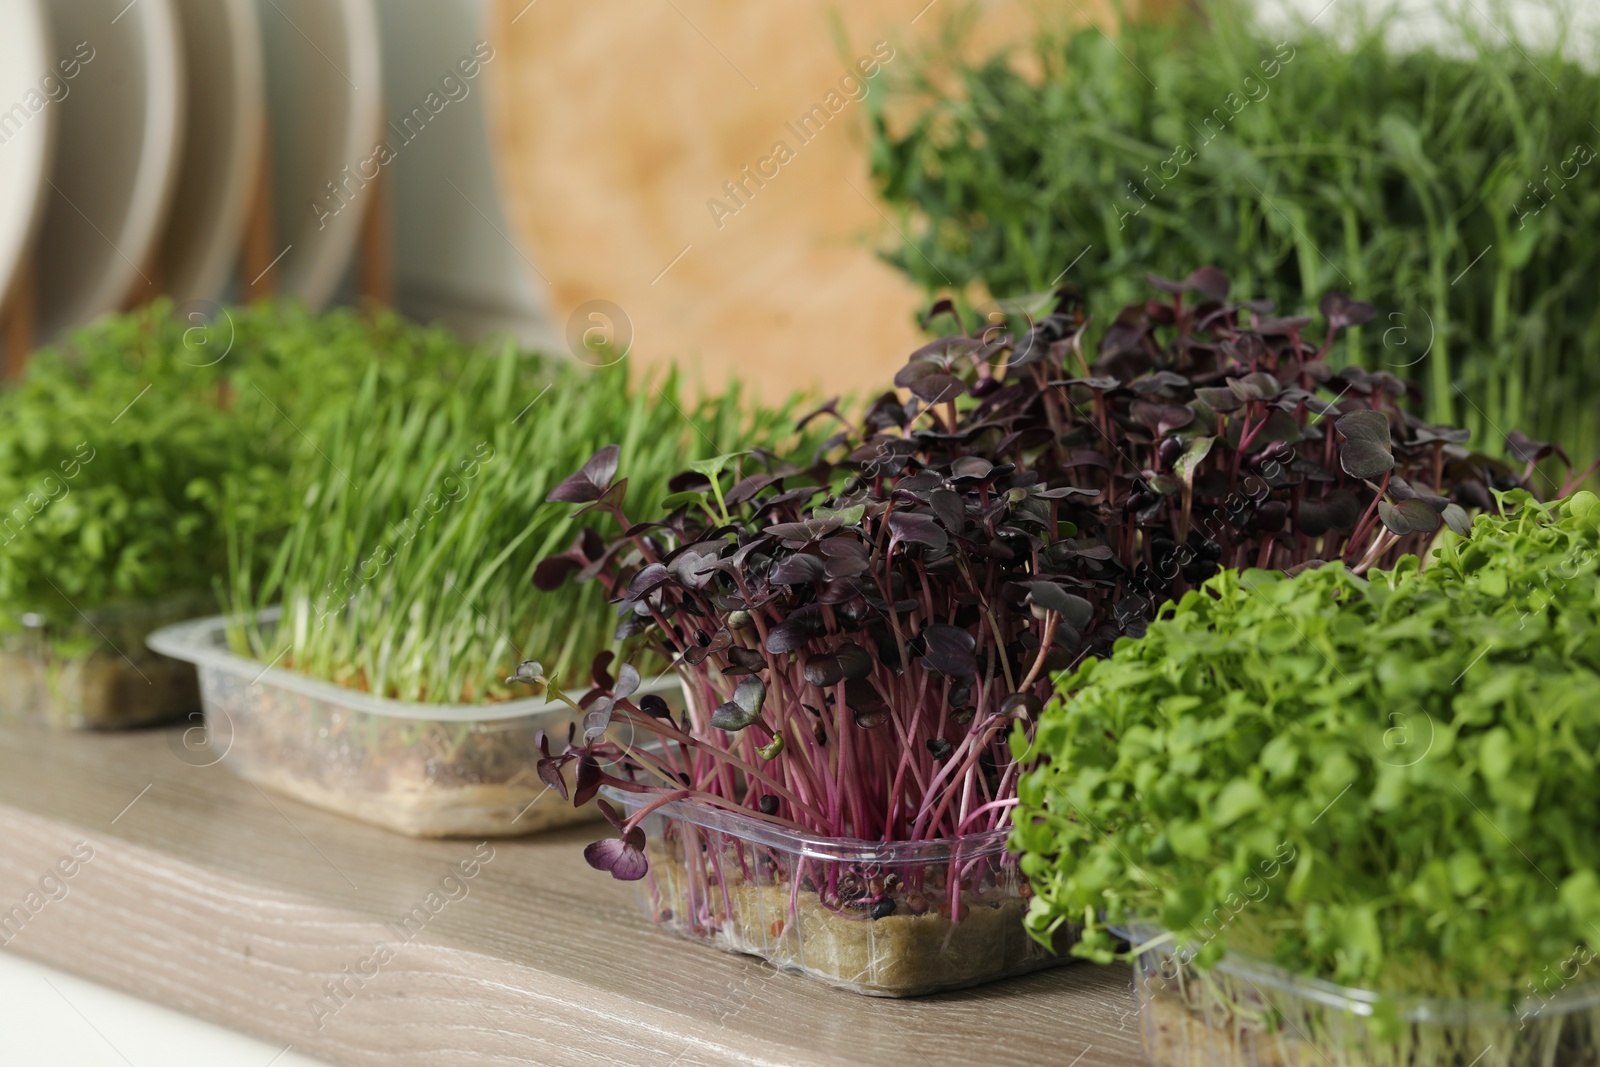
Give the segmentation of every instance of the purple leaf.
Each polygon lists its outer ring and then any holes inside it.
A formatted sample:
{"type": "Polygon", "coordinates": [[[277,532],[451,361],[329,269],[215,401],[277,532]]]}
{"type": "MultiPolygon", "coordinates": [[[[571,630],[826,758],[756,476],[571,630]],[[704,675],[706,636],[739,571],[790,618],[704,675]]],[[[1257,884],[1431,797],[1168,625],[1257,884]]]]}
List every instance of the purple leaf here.
{"type": "Polygon", "coordinates": [[[1190,274],[1183,284],[1186,289],[1198,291],[1210,299],[1220,303],[1226,301],[1231,289],[1231,283],[1225,272],[1214,266],[1203,266],[1190,274]]]}
{"type": "Polygon", "coordinates": [[[1181,281],[1173,281],[1151,274],[1146,275],[1147,281],[1154,287],[1166,293],[1175,295],[1189,290],[1198,291],[1210,299],[1219,302],[1225,301],[1231,289],[1231,283],[1224,272],[1212,265],[1200,268],[1181,281]]]}
{"type": "Polygon", "coordinates": [[[967,387],[962,380],[952,375],[936,373],[922,376],[916,379],[910,388],[913,395],[931,405],[941,404],[953,401],[967,392],[967,387]]]}
{"type": "Polygon", "coordinates": [[[1553,444],[1532,439],[1520,431],[1513,431],[1506,436],[1507,454],[1517,462],[1525,464],[1535,463],[1553,454],[1559,457],[1565,465],[1571,466],[1570,460],[1561,448],[1553,444]]]}
{"type": "Polygon", "coordinates": [[[733,699],[717,707],[713,712],[710,722],[714,728],[730,732],[741,731],[757,721],[766,695],[766,685],[759,678],[752,675],[742,678],[735,690],[733,699]]]}
{"type": "Polygon", "coordinates": [[[829,579],[847,578],[866,573],[870,568],[870,558],[866,545],[851,538],[833,538],[821,543],[821,549],[824,559],[824,576],[829,579]]]}
{"type": "Polygon", "coordinates": [[[610,487],[617,468],[620,455],[620,446],[612,444],[605,447],[593,454],[580,470],[564,479],[545,499],[549,502],[563,502],[584,503],[600,499],[610,487]]]}
{"type": "Polygon", "coordinates": [[[1078,630],[1082,630],[1093,616],[1093,605],[1083,598],[1067,592],[1059,585],[1048,581],[1033,581],[1026,583],[1031,601],[1047,610],[1058,613],[1067,624],[1078,630]]]}
{"type": "Polygon", "coordinates": [[[776,476],[765,474],[749,476],[739,481],[726,495],[726,502],[731,506],[742,504],[752,499],[762,491],[780,480],[776,476]]]}
{"type": "Polygon", "coordinates": [[[584,717],[584,732],[586,742],[592,742],[603,736],[610,724],[615,703],[612,697],[601,696],[590,705],[584,717]]]}
{"type": "Polygon", "coordinates": [[[551,758],[542,758],[535,763],[538,776],[548,787],[552,789],[564,800],[569,799],[568,789],[558,761],[551,758]]]}
{"type": "Polygon", "coordinates": [[[930,514],[907,511],[892,512],[889,518],[890,529],[898,540],[923,545],[936,553],[948,547],[949,537],[930,514]]]}
{"type": "Polygon", "coordinates": [[[1376,309],[1371,303],[1353,300],[1345,294],[1338,292],[1330,292],[1322,298],[1319,307],[1320,311],[1334,329],[1340,329],[1352,326],[1358,326],[1372,321],[1376,314],[1376,309]]]}
{"type": "Polygon", "coordinates": [[[610,664],[615,660],[615,652],[608,650],[604,650],[597,654],[591,663],[591,680],[596,689],[609,690],[614,684],[614,679],[609,670],[610,664]]]}
{"type": "Polygon", "coordinates": [[[975,651],[976,643],[972,634],[965,629],[945,624],[933,624],[924,629],[921,636],[926,651],[922,661],[925,666],[947,676],[967,676],[977,674],[975,651]]]}
{"type": "Polygon", "coordinates": [[[616,880],[631,881],[642,879],[648,872],[648,861],[644,851],[644,833],[636,828],[628,833],[625,838],[609,838],[591,843],[584,849],[584,857],[591,867],[611,873],[616,880]]]}
{"type": "Polygon", "coordinates": [[[541,561],[536,567],[533,577],[533,585],[542,592],[550,592],[560,587],[569,573],[581,569],[585,564],[564,555],[549,557],[541,561]]]}
{"type": "Polygon", "coordinates": [[[963,533],[966,525],[966,513],[964,500],[961,495],[950,490],[941,488],[933,491],[930,497],[930,504],[940,522],[949,533],[959,536],[963,533]]]}
{"type": "Polygon", "coordinates": [[[777,524],[766,528],[766,533],[786,543],[793,543],[798,546],[823,538],[841,528],[842,524],[838,519],[826,519],[777,524]]]}
{"type": "Polygon", "coordinates": [[[1244,402],[1232,389],[1224,387],[1200,387],[1195,390],[1197,398],[1213,411],[1222,414],[1234,411],[1243,406],[1244,402]]]}
{"type": "Polygon", "coordinates": [[[1443,522],[1457,535],[1463,537],[1470,537],[1473,521],[1469,514],[1460,505],[1452,503],[1447,505],[1441,515],[1443,522]]]}
{"type": "Polygon", "coordinates": [[[1393,470],[1394,464],[1388,420],[1382,413],[1369,409],[1362,409],[1343,416],[1335,424],[1338,432],[1346,439],[1340,450],[1341,466],[1349,476],[1364,480],[1372,479],[1393,470]]]}
{"type": "Polygon", "coordinates": [[[1437,531],[1442,524],[1442,516],[1423,500],[1415,498],[1401,501],[1392,505],[1385,501],[1379,502],[1379,513],[1383,524],[1396,534],[1402,536],[1415,532],[1431,533],[1437,531]]]}
{"type": "Polygon", "coordinates": [[[586,754],[579,758],[574,797],[575,804],[580,807],[594,798],[602,783],[602,771],[593,756],[586,754]]]}
{"type": "Polygon", "coordinates": [[[951,478],[956,479],[964,479],[982,480],[989,477],[995,470],[995,465],[981,457],[968,455],[955,460],[951,467],[951,478]]]}
{"type": "Polygon", "coordinates": [[[1349,531],[1354,529],[1362,512],[1362,507],[1355,495],[1347,490],[1336,490],[1321,498],[1309,497],[1299,503],[1296,521],[1299,532],[1311,537],[1318,537],[1331,530],[1349,531]]]}
{"type": "Polygon", "coordinates": [[[730,665],[722,670],[725,675],[734,676],[748,675],[765,668],[766,662],[760,651],[739,646],[733,646],[726,651],[730,665]]]}
{"type": "Polygon", "coordinates": [[[809,684],[823,688],[831,687],[842,681],[861,679],[870,675],[873,667],[872,657],[862,648],[853,644],[844,644],[830,652],[817,654],[808,658],[803,669],[803,675],[809,684]]]}
{"type": "Polygon", "coordinates": [[[671,577],[665,565],[658,563],[651,563],[636,573],[630,581],[628,587],[628,597],[637,600],[669,581],[671,577]]]}
{"type": "Polygon", "coordinates": [[[795,554],[780,561],[768,571],[767,580],[773,584],[789,586],[806,585],[822,580],[825,575],[824,561],[818,556],[806,554],[795,554]]]}

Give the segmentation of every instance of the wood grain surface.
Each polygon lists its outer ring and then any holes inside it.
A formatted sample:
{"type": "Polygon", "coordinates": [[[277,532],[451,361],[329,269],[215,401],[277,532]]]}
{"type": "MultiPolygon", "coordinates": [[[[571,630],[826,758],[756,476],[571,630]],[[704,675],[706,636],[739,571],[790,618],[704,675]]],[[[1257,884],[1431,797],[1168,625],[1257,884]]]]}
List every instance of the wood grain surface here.
{"type": "Polygon", "coordinates": [[[716,1065],[936,1065],[1132,1067],[1143,1063],[1128,970],[1077,964],[964,992],[900,1001],[862,997],[663,934],[636,912],[631,888],[588,869],[580,848],[595,832],[582,827],[522,841],[417,842],[263,793],[218,766],[196,767],[178,729],[77,736],[0,726],[0,924],[19,906],[25,919],[0,928],[8,950],[337,1064],[712,1067],[716,1065]],[[330,1000],[325,983],[346,978],[349,997],[330,1000]],[[398,925],[419,906],[427,920],[398,925]]]}
{"type": "MultiPolygon", "coordinates": [[[[647,365],[679,360],[715,386],[734,373],[775,401],[794,388],[878,393],[923,339],[915,321],[928,298],[877,253],[900,244],[902,220],[880,202],[869,172],[868,109],[956,19],[967,28],[958,52],[980,57],[1025,39],[1038,19],[1109,22],[1107,0],[1075,0],[1070,6],[1035,0],[800,0],[782,4],[729,0],[494,0],[491,18],[491,135],[504,203],[523,251],[548,284],[557,328],[577,317],[580,327],[631,333],[633,355],[647,365]],[[610,302],[598,320],[575,312],[593,300],[610,302]]],[[[1171,0],[1147,0],[1148,10],[1166,9],[1171,0]]]]}

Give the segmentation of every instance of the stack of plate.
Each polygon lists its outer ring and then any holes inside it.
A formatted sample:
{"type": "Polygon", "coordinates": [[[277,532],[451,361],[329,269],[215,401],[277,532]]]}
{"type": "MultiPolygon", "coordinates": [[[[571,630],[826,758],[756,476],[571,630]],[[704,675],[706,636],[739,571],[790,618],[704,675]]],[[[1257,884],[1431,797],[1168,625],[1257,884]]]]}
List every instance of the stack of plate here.
{"type": "Polygon", "coordinates": [[[271,288],[318,307],[332,298],[351,256],[364,205],[348,193],[336,213],[323,206],[350,166],[369,155],[382,121],[381,68],[374,0],[0,0],[0,298],[9,292],[32,259],[39,335],[44,341],[103,314],[166,292],[180,303],[221,300],[232,286],[261,280],[236,276],[240,245],[253,211],[271,203],[271,288]],[[271,198],[256,197],[266,175],[271,198]]]}

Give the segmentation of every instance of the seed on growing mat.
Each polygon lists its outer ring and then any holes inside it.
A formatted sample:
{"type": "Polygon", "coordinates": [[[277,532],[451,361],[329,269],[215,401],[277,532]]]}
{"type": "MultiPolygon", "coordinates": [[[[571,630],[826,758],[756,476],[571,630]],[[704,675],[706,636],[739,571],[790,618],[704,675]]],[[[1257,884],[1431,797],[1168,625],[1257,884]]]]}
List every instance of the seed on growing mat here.
{"type": "Polygon", "coordinates": [[[908,911],[915,915],[921,915],[926,913],[929,907],[927,899],[921,893],[913,893],[908,895],[905,902],[908,911]]]}
{"type": "Polygon", "coordinates": [[[785,927],[785,921],[780,918],[773,920],[769,927],[769,933],[771,937],[776,938],[781,936],[785,927]]]}
{"type": "Polygon", "coordinates": [[[872,919],[876,920],[892,915],[896,909],[896,904],[892,898],[882,898],[872,905],[870,915],[872,919]]]}
{"type": "Polygon", "coordinates": [[[887,721],[889,714],[887,708],[867,710],[854,710],[853,714],[855,724],[863,729],[871,729],[887,721]]]}

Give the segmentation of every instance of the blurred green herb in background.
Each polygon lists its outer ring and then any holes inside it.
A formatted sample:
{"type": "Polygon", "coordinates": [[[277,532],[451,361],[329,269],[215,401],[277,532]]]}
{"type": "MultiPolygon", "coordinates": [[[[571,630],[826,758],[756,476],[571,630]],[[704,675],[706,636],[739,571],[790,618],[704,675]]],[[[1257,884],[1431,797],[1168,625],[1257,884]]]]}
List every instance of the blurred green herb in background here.
{"type": "Polygon", "coordinates": [[[1234,0],[1206,3],[1206,18],[1127,23],[1110,39],[1097,30],[1040,34],[1030,53],[996,57],[945,77],[943,57],[932,53],[874,98],[874,171],[887,198],[905,210],[909,240],[889,258],[930,290],[952,284],[973,302],[1048,289],[1063,272],[1087,294],[1101,323],[1138,298],[1144,271],[1179,278],[1201,262],[1219,265],[1241,288],[1295,309],[1333,288],[1376,303],[1380,318],[1352,338],[1349,358],[1369,369],[1390,369],[1427,386],[1430,422],[1472,427],[1478,446],[1498,452],[1507,434],[1519,429],[1589,455],[1600,442],[1600,172],[1600,78],[1563,57],[1592,41],[1517,44],[1503,20],[1486,26],[1441,10],[1460,46],[1399,53],[1385,44],[1398,30],[1393,13],[1362,24],[1340,14],[1341,44],[1305,25],[1268,32],[1234,0]]]}
{"type": "Polygon", "coordinates": [[[282,517],[294,496],[284,473],[330,409],[347,401],[371,371],[376,387],[420,391],[445,388],[471,350],[442,330],[417,327],[389,313],[373,318],[348,310],[318,316],[285,304],[219,309],[209,324],[176,315],[163,301],[127,315],[109,317],[34,356],[21,380],[0,396],[0,631],[17,627],[23,616],[54,631],[82,626],[79,612],[188,594],[203,604],[227,566],[222,510],[282,517]]]}

